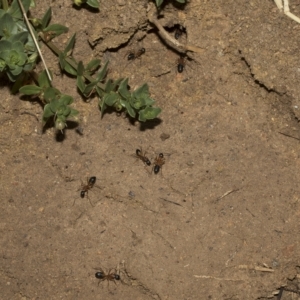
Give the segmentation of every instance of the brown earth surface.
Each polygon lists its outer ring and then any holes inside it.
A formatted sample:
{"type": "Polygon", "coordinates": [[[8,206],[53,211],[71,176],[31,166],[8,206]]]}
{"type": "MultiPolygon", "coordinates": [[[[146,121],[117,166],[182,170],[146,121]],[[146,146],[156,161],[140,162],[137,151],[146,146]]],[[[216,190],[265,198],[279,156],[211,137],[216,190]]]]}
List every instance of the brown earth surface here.
{"type": "MultiPolygon", "coordinates": [[[[75,58],[86,63],[95,57],[110,61],[108,78],[128,77],[132,89],[147,81],[152,96],[163,110],[158,121],[141,124],[107,112],[101,120],[96,97],[87,103],[79,96],[74,79],[61,75],[56,57],[44,45],[42,49],[49,67],[55,75],[54,86],[75,98],[74,107],[80,111],[80,129],[70,126],[61,136],[52,127],[43,133],[41,129],[42,108],[38,103],[20,100],[19,96],[10,95],[8,88],[2,85],[0,112],[1,239],[0,290],[2,299],[272,299],[281,299],[276,295],[283,286],[281,300],[299,299],[300,257],[299,233],[300,203],[299,187],[300,119],[300,25],[279,11],[273,1],[195,0],[180,8],[168,2],[159,20],[173,37],[175,24],[182,24],[187,31],[178,40],[199,47],[199,53],[188,52],[183,73],[178,73],[176,65],[179,55],[164,43],[148,20],[147,11],[152,2],[139,0],[103,0],[99,12],[73,8],[70,0],[40,1],[32,14],[40,18],[51,5],[53,22],[68,26],[70,31],[54,40],[61,50],[72,34],[76,33],[75,58]],[[152,161],[162,151],[166,161],[158,175],[133,156],[140,146],[152,161]],[[120,274],[121,281],[100,282],[94,275],[100,268],[120,274]],[[98,177],[96,184],[85,198],[80,198],[81,182],[92,176],[98,177]],[[126,57],[130,51],[136,51],[143,46],[147,51],[140,58],[129,62],[126,57]]],[[[300,1],[290,0],[290,8],[294,14],[300,16],[300,1]]]]}

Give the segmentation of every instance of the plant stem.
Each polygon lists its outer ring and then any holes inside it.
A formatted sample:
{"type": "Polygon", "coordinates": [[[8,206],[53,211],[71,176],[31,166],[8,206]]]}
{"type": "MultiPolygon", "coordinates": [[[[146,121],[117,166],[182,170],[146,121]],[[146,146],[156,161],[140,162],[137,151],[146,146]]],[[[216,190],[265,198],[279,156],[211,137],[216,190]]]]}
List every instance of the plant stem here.
{"type": "Polygon", "coordinates": [[[6,0],[2,0],[2,6],[5,11],[7,11],[9,7],[8,5],[8,1],[6,0]]]}
{"type": "Polygon", "coordinates": [[[43,56],[41,52],[40,48],[36,39],[35,36],[28,19],[27,16],[27,14],[21,1],[22,0],[18,0],[19,5],[24,17],[26,24],[34,42],[38,52],[41,58],[43,63],[48,77],[50,82],[52,81],[51,75],[50,74],[43,56]]]}

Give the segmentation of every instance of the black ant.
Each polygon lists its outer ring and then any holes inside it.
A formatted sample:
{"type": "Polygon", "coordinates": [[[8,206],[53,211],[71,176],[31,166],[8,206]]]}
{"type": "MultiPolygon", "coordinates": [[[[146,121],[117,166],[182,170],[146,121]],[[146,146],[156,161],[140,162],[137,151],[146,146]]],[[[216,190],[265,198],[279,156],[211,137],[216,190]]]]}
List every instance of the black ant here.
{"type": "Polygon", "coordinates": [[[177,69],[178,73],[182,73],[184,69],[185,65],[186,64],[185,59],[184,57],[180,57],[179,59],[178,57],[177,64],[177,69]]]}
{"type": "MultiPolygon", "coordinates": [[[[87,184],[83,184],[82,182],[82,185],[80,195],[81,198],[84,198],[86,194],[87,196],[87,197],[91,205],[94,206],[91,202],[88,196],[88,191],[93,187],[96,182],[96,178],[97,177],[93,176],[89,178],[87,178],[87,184]]],[[[74,205],[75,203],[75,199],[73,204],[74,205]]]]}
{"type": "Polygon", "coordinates": [[[100,280],[98,283],[99,286],[100,282],[107,280],[109,286],[109,281],[113,281],[116,285],[116,280],[121,280],[120,275],[114,272],[111,273],[112,270],[116,271],[116,269],[112,269],[107,273],[109,274],[105,274],[105,273],[100,267],[100,271],[99,271],[95,273],[95,277],[100,280]]]}
{"type": "Polygon", "coordinates": [[[134,60],[141,57],[141,54],[142,56],[145,52],[145,48],[140,48],[139,50],[135,51],[130,51],[128,54],[127,59],[130,60],[134,60]]]}
{"type": "Polygon", "coordinates": [[[174,36],[176,40],[177,38],[177,40],[183,35],[181,34],[185,33],[185,28],[181,25],[177,25],[176,27],[174,36]]]}
{"type": "Polygon", "coordinates": [[[143,161],[145,165],[146,165],[150,166],[151,164],[150,160],[149,160],[147,156],[146,158],[146,152],[143,152],[142,149],[136,149],[136,157],[143,161]]]}
{"type": "Polygon", "coordinates": [[[161,153],[155,158],[154,162],[154,166],[153,169],[155,174],[158,174],[160,170],[165,163],[165,159],[163,153],[161,153]]]}

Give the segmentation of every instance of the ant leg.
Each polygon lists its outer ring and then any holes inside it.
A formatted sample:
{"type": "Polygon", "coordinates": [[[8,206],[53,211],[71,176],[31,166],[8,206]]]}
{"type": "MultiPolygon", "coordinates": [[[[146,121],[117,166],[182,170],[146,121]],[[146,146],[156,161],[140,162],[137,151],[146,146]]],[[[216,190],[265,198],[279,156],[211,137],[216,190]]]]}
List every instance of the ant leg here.
{"type": "MultiPolygon", "coordinates": [[[[148,174],[149,175],[151,175],[152,171],[149,171],[147,167],[147,165],[145,165],[144,168],[148,174]]],[[[153,169],[154,168],[150,169],[153,170],[153,169]]]]}
{"type": "Polygon", "coordinates": [[[89,201],[89,202],[93,208],[94,207],[95,207],[92,203],[88,195],[88,191],[87,193],[87,197],[89,201]]]}
{"type": "Polygon", "coordinates": [[[115,279],[115,274],[117,274],[117,272],[116,268],[112,268],[114,269],[110,269],[109,274],[109,275],[113,275],[113,279],[112,280],[115,284],[117,286],[115,279]],[[112,274],[111,271],[114,271],[112,274]]]}

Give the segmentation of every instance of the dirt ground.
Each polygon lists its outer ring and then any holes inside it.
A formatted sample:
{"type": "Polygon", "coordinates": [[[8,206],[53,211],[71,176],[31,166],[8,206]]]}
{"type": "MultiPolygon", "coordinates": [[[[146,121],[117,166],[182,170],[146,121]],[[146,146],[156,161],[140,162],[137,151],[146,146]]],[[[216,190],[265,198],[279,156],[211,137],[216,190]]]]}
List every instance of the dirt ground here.
{"type": "MultiPolygon", "coordinates": [[[[79,128],[69,126],[63,136],[51,128],[42,133],[41,126],[42,110],[40,104],[22,100],[10,94],[7,87],[1,86],[0,122],[1,228],[0,299],[7,299],[226,299],[300,299],[300,226],[299,161],[300,145],[300,100],[300,25],[279,11],[273,1],[193,0],[181,9],[169,3],[164,8],[160,21],[173,37],[175,24],[182,24],[186,31],[178,39],[201,48],[199,53],[189,53],[183,72],[178,74],[176,65],[179,55],[165,44],[147,18],[148,0],[102,0],[100,12],[72,8],[69,0],[40,1],[33,13],[40,18],[48,7],[52,7],[52,22],[67,25],[71,30],[54,41],[62,48],[73,33],[77,33],[74,57],[86,63],[95,57],[110,61],[108,76],[112,78],[127,77],[132,88],[147,82],[152,96],[163,110],[159,119],[145,124],[136,123],[114,113],[106,113],[101,121],[96,97],[86,104],[77,92],[74,79],[60,75],[56,57],[44,46],[46,61],[55,75],[54,86],[75,98],[74,107],[81,112],[79,128]],[[152,161],[162,151],[166,161],[158,175],[151,172],[133,155],[140,146],[152,161]],[[100,282],[94,275],[100,268],[120,274],[121,281],[100,282]],[[85,198],[80,198],[81,182],[92,176],[98,177],[96,184],[85,198]],[[141,58],[129,62],[125,56],[143,46],[147,51],[141,58]]],[[[300,17],[300,1],[290,0],[290,9],[300,17]]]]}

